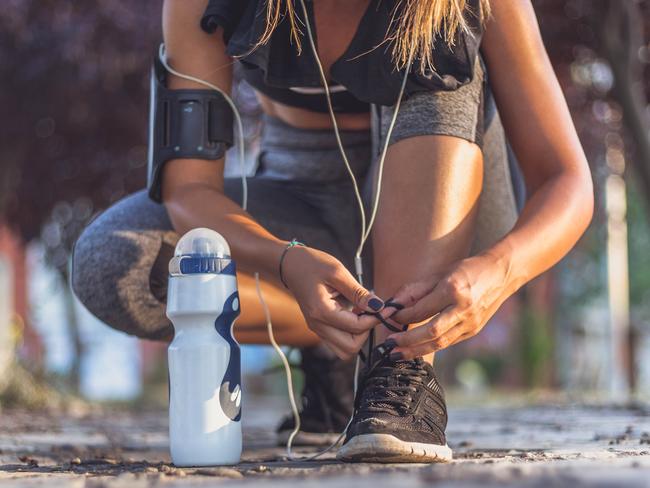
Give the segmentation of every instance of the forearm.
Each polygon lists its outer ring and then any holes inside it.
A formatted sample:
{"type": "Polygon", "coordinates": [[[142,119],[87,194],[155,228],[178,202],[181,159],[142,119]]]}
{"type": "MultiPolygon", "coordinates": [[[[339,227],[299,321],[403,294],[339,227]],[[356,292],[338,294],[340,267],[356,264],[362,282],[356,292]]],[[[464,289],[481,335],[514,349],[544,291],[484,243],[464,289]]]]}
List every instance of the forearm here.
{"type": "Polygon", "coordinates": [[[588,175],[567,171],[550,178],[538,188],[534,192],[528,200],[514,228],[500,241],[483,254],[494,258],[505,275],[504,292],[508,297],[523,285],[550,268],[566,255],[579,239],[590,222],[593,206],[593,198],[591,182],[588,175]]]}
{"type": "Polygon", "coordinates": [[[198,182],[186,184],[176,189],[174,195],[165,204],[176,232],[183,233],[195,227],[205,227],[214,229],[224,236],[230,246],[233,257],[236,259],[239,271],[258,272],[268,280],[278,281],[278,263],[286,242],[275,237],[257,222],[236,203],[211,185],[198,182]]]}

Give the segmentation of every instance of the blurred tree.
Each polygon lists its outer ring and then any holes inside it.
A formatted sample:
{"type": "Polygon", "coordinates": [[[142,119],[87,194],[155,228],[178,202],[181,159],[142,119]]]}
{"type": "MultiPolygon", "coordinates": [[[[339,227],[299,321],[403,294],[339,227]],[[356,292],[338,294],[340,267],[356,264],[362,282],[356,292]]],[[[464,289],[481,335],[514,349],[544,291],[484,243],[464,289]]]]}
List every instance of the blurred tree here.
{"type": "Polygon", "coordinates": [[[614,79],[612,94],[622,109],[626,130],[636,149],[636,154],[631,159],[636,173],[639,177],[644,190],[647,204],[650,208],[650,116],[647,93],[650,86],[650,76],[644,76],[650,64],[650,44],[644,38],[644,31],[650,28],[650,7],[639,0],[597,0],[592,3],[592,20],[598,40],[598,44],[613,73],[614,79]]]}
{"type": "MultiPolygon", "coordinates": [[[[160,0],[135,4],[121,0],[90,2],[69,2],[57,0],[7,0],[0,11],[0,68],[4,85],[0,95],[3,117],[1,140],[3,149],[0,170],[0,214],[25,242],[38,237],[46,247],[46,259],[67,281],[69,253],[75,240],[93,213],[121,197],[143,186],[145,176],[148,69],[151,57],[160,38],[160,0]]],[[[72,388],[77,388],[82,350],[71,294],[67,289],[66,312],[70,335],[76,348],[70,378],[72,388]]]]}
{"type": "MultiPolygon", "coordinates": [[[[638,250],[648,235],[648,211],[650,207],[650,145],[648,98],[650,91],[650,44],[650,2],[641,0],[536,0],[535,5],[551,60],[560,80],[582,143],[592,167],[597,203],[593,223],[579,245],[554,273],[560,275],[555,319],[595,337],[608,332],[603,327],[610,319],[605,315],[596,316],[586,310],[607,312],[607,307],[601,307],[607,294],[606,283],[607,265],[605,252],[607,214],[604,199],[604,182],[612,170],[608,165],[608,149],[616,148],[625,163],[625,177],[629,187],[628,206],[633,210],[629,214],[631,296],[640,306],[648,307],[637,299],[645,294],[641,288],[650,274],[650,263],[638,250]]],[[[560,329],[561,340],[570,339],[571,333],[560,329]]],[[[588,354],[602,355],[604,351],[592,350],[588,354]]],[[[564,363],[565,369],[571,370],[571,364],[564,363]]]]}
{"type": "MultiPolygon", "coordinates": [[[[160,1],[140,2],[135,9],[132,2],[117,0],[93,2],[68,2],[57,0],[7,0],[0,11],[0,58],[4,88],[0,93],[0,101],[4,117],[2,136],[3,157],[2,184],[11,186],[2,203],[7,220],[27,240],[38,237],[46,220],[84,223],[96,208],[101,208],[143,185],[146,153],[147,80],[150,58],[160,37],[160,1]],[[53,217],[52,210],[58,202],[70,202],[67,206],[57,208],[53,217]]],[[[68,236],[49,234],[49,245],[68,236]]],[[[55,257],[55,266],[62,266],[64,260],[55,257]]],[[[70,234],[79,233],[75,227],[70,234]]]]}

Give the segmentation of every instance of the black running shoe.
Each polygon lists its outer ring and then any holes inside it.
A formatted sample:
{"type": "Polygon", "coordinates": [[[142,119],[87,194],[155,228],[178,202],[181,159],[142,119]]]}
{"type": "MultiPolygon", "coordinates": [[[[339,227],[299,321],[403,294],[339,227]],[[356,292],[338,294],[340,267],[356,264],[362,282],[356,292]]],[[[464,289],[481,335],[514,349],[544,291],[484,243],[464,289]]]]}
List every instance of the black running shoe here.
{"type": "MultiPolygon", "coordinates": [[[[324,357],[310,348],[302,349],[301,369],[304,373],[304,385],[302,395],[302,408],[300,414],[301,427],[293,442],[294,445],[324,446],[333,443],[345,428],[352,414],[354,401],[353,385],[355,361],[343,361],[335,357],[324,357]]],[[[289,415],[282,422],[277,430],[278,443],[285,444],[295,425],[293,415],[289,415]]]]}
{"type": "Polygon", "coordinates": [[[373,359],[363,373],[355,403],[355,415],[347,431],[345,442],[338,452],[337,458],[344,461],[361,462],[445,462],[451,460],[452,453],[446,442],[445,430],[447,422],[447,414],[443,391],[437,380],[432,366],[420,359],[392,361],[387,352],[379,346],[372,352],[373,359]]]}

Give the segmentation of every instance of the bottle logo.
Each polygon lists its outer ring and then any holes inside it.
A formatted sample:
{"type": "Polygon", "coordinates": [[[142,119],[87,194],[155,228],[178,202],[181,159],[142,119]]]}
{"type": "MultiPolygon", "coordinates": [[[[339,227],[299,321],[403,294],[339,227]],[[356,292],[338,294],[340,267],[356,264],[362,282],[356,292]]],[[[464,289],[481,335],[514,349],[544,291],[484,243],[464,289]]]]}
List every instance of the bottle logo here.
{"type": "Polygon", "coordinates": [[[230,347],[230,357],[219,392],[219,398],[221,407],[225,415],[230,419],[234,421],[239,421],[241,417],[241,392],[240,349],[239,345],[235,340],[232,334],[232,327],[234,320],[240,315],[240,308],[238,292],[236,291],[225,301],[222,313],[218,316],[215,322],[215,329],[228,343],[230,347]]]}

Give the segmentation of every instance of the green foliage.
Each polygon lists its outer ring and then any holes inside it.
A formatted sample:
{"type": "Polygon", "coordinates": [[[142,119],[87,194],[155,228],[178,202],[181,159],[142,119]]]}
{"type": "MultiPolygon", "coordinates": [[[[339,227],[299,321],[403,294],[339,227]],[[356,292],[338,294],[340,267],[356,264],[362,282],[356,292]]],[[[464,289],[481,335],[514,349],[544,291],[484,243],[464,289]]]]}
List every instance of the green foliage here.
{"type": "Polygon", "coordinates": [[[67,400],[71,400],[73,397],[67,397],[58,389],[59,385],[56,388],[51,385],[53,378],[30,371],[17,362],[13,362],[3,373],[6,380],[0,392],[0,407],[17,408],[36,410],[40,410],[46,408],[59,408],[63,406],[67,400]]]}
{"type": "Polygon", "coordinates": [[[524,384],[529,387],[538,387],[543,386],[545,375],[549,368],[553,357],[553,344],[548,321],[547,314],[535,309],[532,304],[525,304],[520,312],[519,319],[520,340],[519,344],[521,371],[524,384]]]}
{"type": "Polygon", "coordinates": [[[630,285],[630,301],[632,306],[643,308],[646,314],[650,309],[650,228],[645,198],[640,192],[633,178],[628,178],[627,193],[628,211],[627,215],[628,225],[628,238],[629,260],[632,264],[629,269],[630,285]]]}

